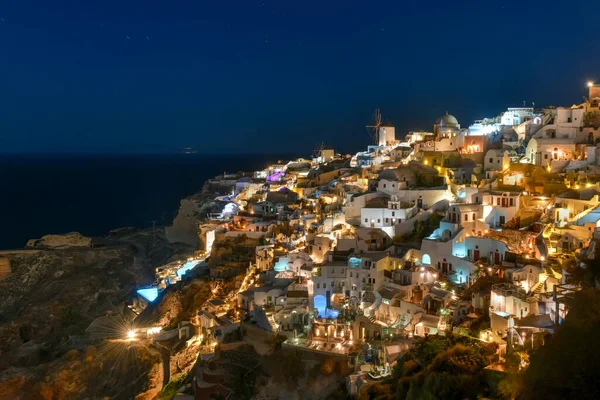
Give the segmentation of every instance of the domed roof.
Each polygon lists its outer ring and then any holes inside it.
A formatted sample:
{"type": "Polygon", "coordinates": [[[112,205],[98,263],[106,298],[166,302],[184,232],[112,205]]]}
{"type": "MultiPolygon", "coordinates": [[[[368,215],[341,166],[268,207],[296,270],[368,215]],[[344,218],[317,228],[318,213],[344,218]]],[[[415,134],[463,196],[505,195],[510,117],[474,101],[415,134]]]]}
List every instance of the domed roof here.
{"type": "Polygon", "coordinates": [[[458,125],[458,121],[453,115],[446,113],[445,115],[441,117],[436,121],[436,125],[443,126],[458,125]]]}

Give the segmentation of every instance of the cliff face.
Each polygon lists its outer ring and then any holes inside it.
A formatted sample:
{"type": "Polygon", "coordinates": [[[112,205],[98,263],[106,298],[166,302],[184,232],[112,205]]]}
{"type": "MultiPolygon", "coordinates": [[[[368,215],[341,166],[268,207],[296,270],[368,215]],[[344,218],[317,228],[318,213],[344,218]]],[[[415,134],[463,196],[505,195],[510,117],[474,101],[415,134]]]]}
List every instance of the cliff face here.
{"type": "Polygon", "coordinates": [[[214,200],[217,196],[225,194],[230,194],[235,185],[232,186],[231,181],[209,180],[203,186],[200,192],[181,200],[179,211],[170,227],[165,228],[166,237],[172,243],[178,242],[187,244],[198,247],[199,243],[199,234],[198,229],[199,225],[202,221],[207,219],[207,214],[221,212],[221,206],[218,202],[214,200]]]}
{"type": "Polygon", "coordinates": [[[62,399],[109,396],[113,398],[131,398],[144,389],[159,359],[145,347],[136,347],[127,342],[96,342],[84,333],[92,321],[111,313],[122,322],[113,334],[124,335],[129,321],[135,316],[126,307],[138,285],[151,284],[154,279],[154,268],[169,261],[179,253],[189,254],[195,249],[184,246],[169,244],[161,233],[157,232],[156,243],[153,232],[144,231],[111,241],[104,247],[83,247],[31,249],[2,253],[10,262],[10,274],[0,281],[0,398],[29,399],[45,398],[62,399]]]}
{"type": "Polygon", "coordinates": [[[27,360],[20,360],[20,346],[31,342],[36,343],[43,348],[50,347],[72,335],[81,334],[90,321],[128,299],[134,287],[136,274],[134,260],[136,249],[131,246],[120,246],[115,248],[46,250],[8,255],[11,262],[12,273],[0,282],[0,352],[3,356],[0,362],[0,368],[7,363],[18,365],[22,361],[27,365],[27,360]]]}

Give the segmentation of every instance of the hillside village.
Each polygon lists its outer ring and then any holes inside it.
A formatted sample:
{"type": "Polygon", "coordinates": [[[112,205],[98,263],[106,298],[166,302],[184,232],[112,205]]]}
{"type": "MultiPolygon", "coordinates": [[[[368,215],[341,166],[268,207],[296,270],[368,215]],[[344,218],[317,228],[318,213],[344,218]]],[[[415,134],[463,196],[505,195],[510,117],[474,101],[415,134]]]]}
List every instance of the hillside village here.
{"type": "MultiPolygon", "coordinates": [[[[347,379],[349,394],[356,396],[363,385],[390,375],[394,364],[420,338],[436,335],[464,335],[492,345],[497,349],[487,368],[503,372],[508,355],[540,347],[568,314],[573,294],[581,288],[571,276],[582,268],[581,260],[594,259],[600,232],[600,156],[597,144],[600,140],[600,85],[589,85],[589,98],[582,104],[541,109],[530,107],[509,108],[496,117],[479,119],[465,129],[451,113],[440,116],[430,132],[409,132],[402,141],[389,123],[374,125],[376,144],[353,155],[336,154],[335,149],[319,148],[312,158],[275,163],[260,171],[219,176],[212,181],[222,189],[215,200],[222,211],[192,218],[197,229],[190,241],[201,246],[196,263],[211,277],[214,297],[198,310],[195,324],[209,350],[198,362],[203,365],[194,378],[196,398],[207,398],[228,389],[210,383],[210,367],[218,358],[213,349],[242,326],[249,341],[264,341],[264,337],[281,337],[285,347],[321,355],[328,354],[344,358],[355,367],[347,379]]],[[[167,237],[179,235],[173,227],[166,230],[167,237]]],[[[147,302],[159,297],[159,286],[147,302]]],[[[526,357],[522,357],[521,368],[527,368],[526,357]]]]}

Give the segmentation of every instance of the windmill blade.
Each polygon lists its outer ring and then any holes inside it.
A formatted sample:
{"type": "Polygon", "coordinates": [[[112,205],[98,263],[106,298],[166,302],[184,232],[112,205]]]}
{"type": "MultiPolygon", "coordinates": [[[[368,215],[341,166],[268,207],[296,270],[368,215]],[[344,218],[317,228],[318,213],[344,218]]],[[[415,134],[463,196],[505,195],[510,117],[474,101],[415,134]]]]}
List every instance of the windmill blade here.
{"type": "Polygon", "coordinates": [[[380,109],[376,108],[373,113],[373,117],[371,125],[367,125],[366,127],[373,141],[377,144],[378,142],[379,128],[380,130],[382,119],[380,109]]]}
{"type": "Polygon", "coordinates": [[[315,149],[313,154],[313,158],[317,158],[321,156],[323,151],[325,147],[324,142],[318,142],[315,149]]]}

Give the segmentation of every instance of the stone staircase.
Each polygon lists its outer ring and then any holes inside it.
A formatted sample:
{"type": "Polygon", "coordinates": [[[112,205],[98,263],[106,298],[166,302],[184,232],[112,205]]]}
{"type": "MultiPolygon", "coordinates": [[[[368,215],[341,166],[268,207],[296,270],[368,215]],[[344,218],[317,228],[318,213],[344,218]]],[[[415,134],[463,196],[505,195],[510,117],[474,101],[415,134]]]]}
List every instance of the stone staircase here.
{"type": "Polygon", "coordinates": [[[544,284],[548,278],[547,278],[542,281],[540,281],[533,286],[530,290],[530,292],[532,295],[539,296],[544,285],[544,284]]]}

